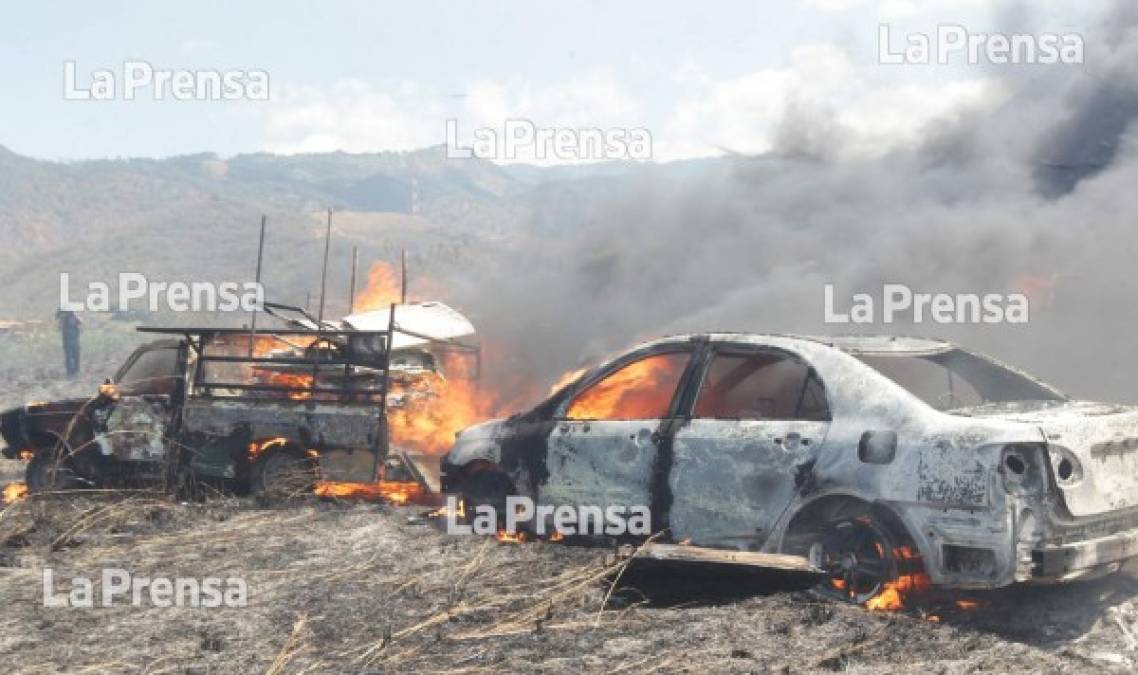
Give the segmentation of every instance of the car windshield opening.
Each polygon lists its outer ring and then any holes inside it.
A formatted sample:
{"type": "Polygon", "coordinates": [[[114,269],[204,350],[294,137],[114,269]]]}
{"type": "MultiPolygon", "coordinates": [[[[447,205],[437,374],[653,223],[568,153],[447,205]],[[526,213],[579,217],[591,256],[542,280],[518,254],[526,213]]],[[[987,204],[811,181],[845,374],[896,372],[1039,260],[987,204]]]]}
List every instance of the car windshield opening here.
{"type": "Polygon", "coordinates": [[[959,349],[929,354],[861,354],[856,357],[937,410],[947,411],[981,405],[1030,401],[1061,401],[1065,399],[1061,394],[1014,371],[989,360],[959,349]]]}

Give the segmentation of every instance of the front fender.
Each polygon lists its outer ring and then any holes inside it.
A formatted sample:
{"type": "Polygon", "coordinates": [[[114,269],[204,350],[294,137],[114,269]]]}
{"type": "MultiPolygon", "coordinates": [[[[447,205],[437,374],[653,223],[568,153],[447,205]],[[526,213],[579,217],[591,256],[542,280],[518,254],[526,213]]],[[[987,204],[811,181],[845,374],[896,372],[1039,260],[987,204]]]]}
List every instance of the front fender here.
{"type": "Polygon", "coordinates": [[[452,448],[441,460],[440,475],[441,492],[446,493],[454,493],[462,479],[464,468],[474,463],[485,463],[500,465],[502,458],[501,439],[502,421],[491,421],[465,429],[459,433],[452,448]]]}
{"type": "Polygon", "coordinates": [[[460,432],[452,449],[444,458],[444,464],[458,467],[467,465],[475,461],[482,461],[500,464],[502,456],[502,450],[500,441],[503,422],[499,419],[470,427],[460,432]]]}
{"type": "Polygon", "coordinates": [[[27,449],[54,448],[58,441],[69,434],[71,438],[90,438],[90,421],[84,411],[91,399],[69,399],[50,403],[31,403],[4,411],[0,416],[0,431],[6,446],[2,451],[3,456],[11,459],[18,458],[20,451],[27,449]]]}

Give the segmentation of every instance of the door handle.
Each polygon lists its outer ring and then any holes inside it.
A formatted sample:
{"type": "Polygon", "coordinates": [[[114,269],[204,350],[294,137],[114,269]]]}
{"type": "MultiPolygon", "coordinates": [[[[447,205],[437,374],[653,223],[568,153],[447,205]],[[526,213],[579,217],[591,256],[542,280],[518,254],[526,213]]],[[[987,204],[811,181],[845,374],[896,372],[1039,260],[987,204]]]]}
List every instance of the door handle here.
{"type": "Polygon", "coordinates": [[[643,447],[649,442],[654,445],[658,444],[659,436],[658,432],[652,432],[648,429],[641,428],[634,436],[635,443],[639,446],[643,447]]]}
{"type": "Polygon", "coordinates": [[[790,432],[783,438],[776,438],[775,443],[785,450],[792,450],[797,449],[801,445],[810,445],[810,439],[803,439],[799,433],[795,432],[790,432]]]}

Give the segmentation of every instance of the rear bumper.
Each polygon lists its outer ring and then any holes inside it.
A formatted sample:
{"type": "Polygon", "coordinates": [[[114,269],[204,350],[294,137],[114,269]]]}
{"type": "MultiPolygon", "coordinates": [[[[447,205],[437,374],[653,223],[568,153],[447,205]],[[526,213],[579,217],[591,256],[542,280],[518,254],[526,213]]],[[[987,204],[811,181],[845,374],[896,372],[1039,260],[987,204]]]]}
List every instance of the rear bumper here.
{"type": "Polygon", "coordinates": [[[1061,580],[1078,577],[1093,570],[1138,556],[1138,528],[1124,531],[1088,540],[1054,545],[1043,545],[1032,550],[1032,570],[1031,579],[1036,580],[1061,580]]]}

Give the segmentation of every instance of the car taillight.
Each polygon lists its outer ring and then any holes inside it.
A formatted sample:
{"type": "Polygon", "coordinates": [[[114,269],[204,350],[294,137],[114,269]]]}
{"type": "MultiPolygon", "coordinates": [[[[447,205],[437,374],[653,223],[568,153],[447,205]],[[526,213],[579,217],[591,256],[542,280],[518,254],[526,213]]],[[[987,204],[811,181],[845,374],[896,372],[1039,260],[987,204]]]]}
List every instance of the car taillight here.
{"type": "Polygon", "coordinates": [[[1024,443],[1006,445],[1002,451],[999,471],[1003,477],[1005,488],[1011,494],[1034,494],[1043,491],[1046,485],[1046,476],[1044,460],[1046,455],[1042,444],[1024,443]]]}
{"type": "Polygon", "coordinates": [[[1049,445],[1047,448],[1053,474],[1058,484],[1062,487],[1073,487],[1082,481],[1084,474],[1082,465],[1073,452],[1063,446],[1049,445]]]}

